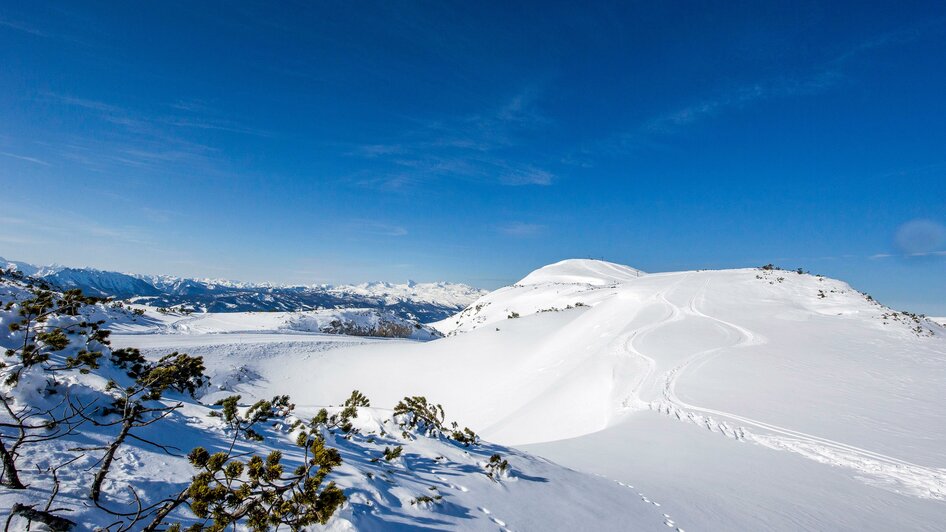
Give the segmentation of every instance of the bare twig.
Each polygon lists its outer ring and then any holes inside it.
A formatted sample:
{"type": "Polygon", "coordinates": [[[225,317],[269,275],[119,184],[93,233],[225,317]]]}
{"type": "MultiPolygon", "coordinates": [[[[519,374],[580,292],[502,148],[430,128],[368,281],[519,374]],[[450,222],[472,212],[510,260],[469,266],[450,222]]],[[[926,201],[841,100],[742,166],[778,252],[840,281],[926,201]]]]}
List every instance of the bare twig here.
{"type": "MultiPolygon", "coordinates": [[[[43,510],[36,510],[33,506],[29,506],[19,503],[15,503],[11,509],[11,518],[14,516],[19,516],[31,521],[35,521],[45,524],[51,531],[58,532],[67,532],[73,530],[76,525],[76,523],[68,519],[55,515],[43,510]]],[[[8,529],[11,519],[8,519],[7,524],[8,529]]]]}

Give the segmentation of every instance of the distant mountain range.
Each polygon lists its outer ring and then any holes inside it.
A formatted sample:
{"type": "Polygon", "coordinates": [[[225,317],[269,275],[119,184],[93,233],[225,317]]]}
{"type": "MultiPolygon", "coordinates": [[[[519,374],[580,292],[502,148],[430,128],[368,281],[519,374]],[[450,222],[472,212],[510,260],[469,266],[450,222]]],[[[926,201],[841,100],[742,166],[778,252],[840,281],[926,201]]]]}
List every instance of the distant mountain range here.
{"type": "Polygon", "coordinates": [[[487,292],[467,285],[442,282],[397,284],[382,282],[374,282],[355,285],[283,285],[247,283],[213,279],[192,279],[169,276],[154,276],[106,271],[90,268],[75,268],[58,265],[40,266],[0,258],[0,268],[19,271],[24,275],[42,280],[59,289],[80,289],[88,295],[107,297],[160,307],[176,307],[181,305],[208,312],[285,311],[351,308],[372,308],[385,309],[405,318],[425,323],[441,320],[463,309],[487,292]]]}

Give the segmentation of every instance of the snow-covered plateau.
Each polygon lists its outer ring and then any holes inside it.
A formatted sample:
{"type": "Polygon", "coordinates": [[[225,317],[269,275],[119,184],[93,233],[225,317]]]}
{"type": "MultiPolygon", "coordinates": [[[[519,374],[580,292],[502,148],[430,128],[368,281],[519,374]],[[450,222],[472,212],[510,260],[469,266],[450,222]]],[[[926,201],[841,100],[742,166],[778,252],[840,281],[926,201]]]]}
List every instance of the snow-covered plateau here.
{"type": "MultiPolygon", "coordinates": [[[[299,460],[296,419],[309,420],[323,407],[333,414],[354,389],[369,397],[371,406],[359,406],[351,433],[325,430],[326,444],[339,449],[343,463],[328,474],[348,499],[323,527],[332,530],[456,529],[463,530],[944,530],[946,524],[946,330],[942,321],[887,308],[839,280],[774,267],[653,273],[602,261],[567,260],[533,271],[519,282],[479,297],[455,315],[431,324],[438,331],[403,339],[325,333],[326,316],[294,312],[172,315],[94,305],[87,308],[111,330],[111,349],[136,347],[151,362],[173,351],[202,357],[210,381],[193,395],[171,391],[162,404],[181,404],[161,425],[146,426],[120,449],[103,488],[104,505],[91,504],[87,488],[117,428],[89,422],[61,438],[22,447],[20,458],[26,491],[0,488],[0,508],[23,502],[42,508],[50,498],[50,469],[62,463],[54,506],[82,527],[105,526],[127,519],[107,512],[135,512],[137,499],[153,503],[186,487],[195,471],[185,456],[192,447],[226,448],[231,437],[214,402],[239,393],[243,405],[287,393],[295,405],[293,412],[261,427],[263,442],[239,442],[240,452],[282,451],[287,460],[299,460]],[[442,406],[448,420],[473,429],[483,440],[470,446],[443,433],[404,429],[404,416],[390,410],[407,396],[422,396],[442,406]],[[499,473],[490,462],[496,453],[509,464],[499,473]]],[[[3,389],[14,405],[46,409],[66,389],[87,400],[109,398],[106,382],[128,378],[106,365],[96,371],[58,371],[55,384],[34,369],[3,389]]],[[[17,350],[23,332],[9,331],[26,296],[23,285],[9,280],[2,288],[0,345],[17,350]]],[[[169,515],[186,525],[195,521],[186,503],[169,515]]],[[[78,350],[73,344],[50,362],[78,350]]]]}

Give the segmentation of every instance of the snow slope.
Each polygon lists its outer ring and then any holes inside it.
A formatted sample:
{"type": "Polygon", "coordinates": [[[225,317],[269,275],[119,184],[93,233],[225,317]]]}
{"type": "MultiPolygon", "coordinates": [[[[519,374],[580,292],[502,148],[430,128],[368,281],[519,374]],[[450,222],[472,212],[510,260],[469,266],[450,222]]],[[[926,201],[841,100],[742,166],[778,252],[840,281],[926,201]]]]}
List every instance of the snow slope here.
{"type": "Polygon", "coordinates": [[[576,306],[591,305],[612,295],[616,287],[644,275],[640,270],[608,262],[583,259],[570,259],[540,268],[513,285],[487,294],[475,301],[457,315],[430,325],[445,333],[462,332],[489,325],[516,315],[522,316],[539,312],[549,312],[565,310],[576,306]]]}
{"type": "Polygon", "coordinates": [[[824,530],[862,531],[941,531],[945,514],[942,502],[893,492],[861,481],[850,469],[819,463],[794,453],[784,452],[744,442],[740,443],[708,430],[698,430],[692,424],[672,422],[659,413],[647,410],[602,431],[571,439],[521,446],[525,450],[580,470],[599,474],[634,487],[635,491],[660,502],[662,509],[689,530],[819,531],[824,530]]]}
{"type": "Polygon", "coordinates": [[[452,336],[423,344],[398,342],[357,346],[301,359],[293,350],[269,349],[267,362],[249,363],[260,378],[243,383],[243,392],[265,396],[279,389],[289,391],[301,404],[324,404],[355,386],[383,404],[397,400],[408,389],[443,403],[445,408],[492,440],[539,450],[569,465],[606,474],[647,493],[655,493],[702,529],[888,528],[899,521],[901,529],[934,530],[946,517],[946,329],[929,320],[883,307],[840,281],[791,271],[750,269],[649,274],[594,261],[565,261],[530,274],[519,283],[484,296],[455,317],[436,324],[452,336]],[[759,479],[729,482],[726,475],[766,471],[759,479]],[[694,479],[668,477],[687,471],[681,464],[693,466],[694,479]],[[786,488],[781,482],[800,482],[813,490],[786,488]],[[861,511],[856,517],[834,513],[837,508],[861,511]]]}
{"type": "MultiPolygon", "coordinates": [[[[326,477],[344,490],[347,502],[322,529],[337,531],[411,529],[518,530],[583,529],[612,530],[628,526],[640,530],[660,530],[674,522],[656,501],[642,500],[621,485],[596,476],[578,472],[514,449],[481,441],[469,447],[440,435],[424,434],[401,426],[386,405],[375,402],[372,407],[359,408],[351,434],[320,428],[329,446],[339,451],[343,462],[326,477]],[[508,470],[492,477],[486,466],[495,453],[508,461],[508,470]],[[384,459],[385,450],[400,446],[404,449],[398,458],[384,459]]],[[[219,332],[190,334],[115,335],[164,353],[186,344],[193,354],[205,350],[212,384],[198,391],[196,398],[169,390],[161,401],[164,406],[181,404],[158,423],[139,426],[121,447],[105,481],[101,505],[91,504],[88,489],[105,447],[115,439],[118,428],[109,422],[107,410],[87,409],[88,422],[56,439],[33,442],[19,449],[18,463],[21,477],[28,489],[17,490],[0,487],[0,504],[7,530],[30,530],[24,518],[6,515],[16,502],[50,510],[77,523],[77,529],[118,528],[135,514],[136,500],[147,505],[181,492],[195,473],[185,455],[198,445],[212,451],[232,449],[240,457],[280,452],[289,471],[305,459],[295,443],[299,429],[296,421],[308,422],[321,405],[300,403],[293,413],[256,425],[262,441],[233,440],[213,403],[216,399],[257,389],[261,376],[246,365],[272,368],[282,365],[302,369],[295,362],[309,359],[309,355],[324,356],[347,345],[407,344],[411,341],[327,335],[219,332]],[[54,505],[49,493],[55,477],[54,505]]],[[[53,373],[38,365],[23,369],[15,386],[5,380],[0,389],[12,410],[28,407],[54,410],[61,407],[65,393],[79,405],[111,404],[118,390],[130,384],[129,377],[110,361],[110,347],[85,336],[86,321],[100,318],[111,324],[146,319],[121,308],[100,304],[81,308],[78,315],[55,315],[45,323],[69,328],[69,345],[51,354],[51,364],[60,368],[53,373]],[[104,353],[97,367],[84,371],[62,369],[66,358],[87,347],[104,353]]],[[[15,349],[22,344],[22,331],[8,326],[19,321],[20,305],[31,297],[22,284],[0,280],[0,347],[15,349]]],[[[170,519],[188,526],[196,521],[181,506],[170,519]]],[[[232,323],[219,323],[217,331],[230,329],[232,323]]],[[[2,432],[6,442],[11,435],[9,424],[2,432]]],[[[0,414],[0,422],[10,422],[6,412],[0,414]]],[[[331,402],[336,403],[348,395],[348,391],[331,402]]]]}

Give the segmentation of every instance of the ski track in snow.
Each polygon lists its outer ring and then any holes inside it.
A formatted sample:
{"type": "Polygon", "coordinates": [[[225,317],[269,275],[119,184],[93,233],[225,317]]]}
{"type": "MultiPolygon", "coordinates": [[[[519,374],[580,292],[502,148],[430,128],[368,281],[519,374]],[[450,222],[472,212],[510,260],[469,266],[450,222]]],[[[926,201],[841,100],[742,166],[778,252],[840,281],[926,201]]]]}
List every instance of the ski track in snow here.
{"type": "Polygon", "coordinates": [[[706,283],[691,297],[685,308],[672,304],[665,295],[679,286],[679,282],[655,294],[654,300],[670,310],[664,318],[629,333],[623,343],[625,350],[633,356],[643,359],[648,367],[643,376],[632,386],[630,394],[621,404],[628,410],[647,408],[681,421],[695,424],[738,441],[749,441],[772,449],[792,452],[820,463],[852,469],[861,475],[857,477],[868,483],[925,499],[946,500],[946,469],[927,467],[851,445],[726,412],[688,404],[676,395],[675,388],[678,379],[693,363],[706,361],[731,349],[766,343],[765,339],[738,325],[706,314],[697,308],[697,300],[701,298],[706,288],[706,283]],[[654,377],[657,361],[637,349],[636,342],[667,325],[684,319],[687,315],[708,319],[736,333],[738,339],[732,344],[697,352],[662,375],[661,398],[648,402],[641,397],[642,392],[654,377]],[[747,427],[755,429],[758,433],[750,432],[747,427]]]}

